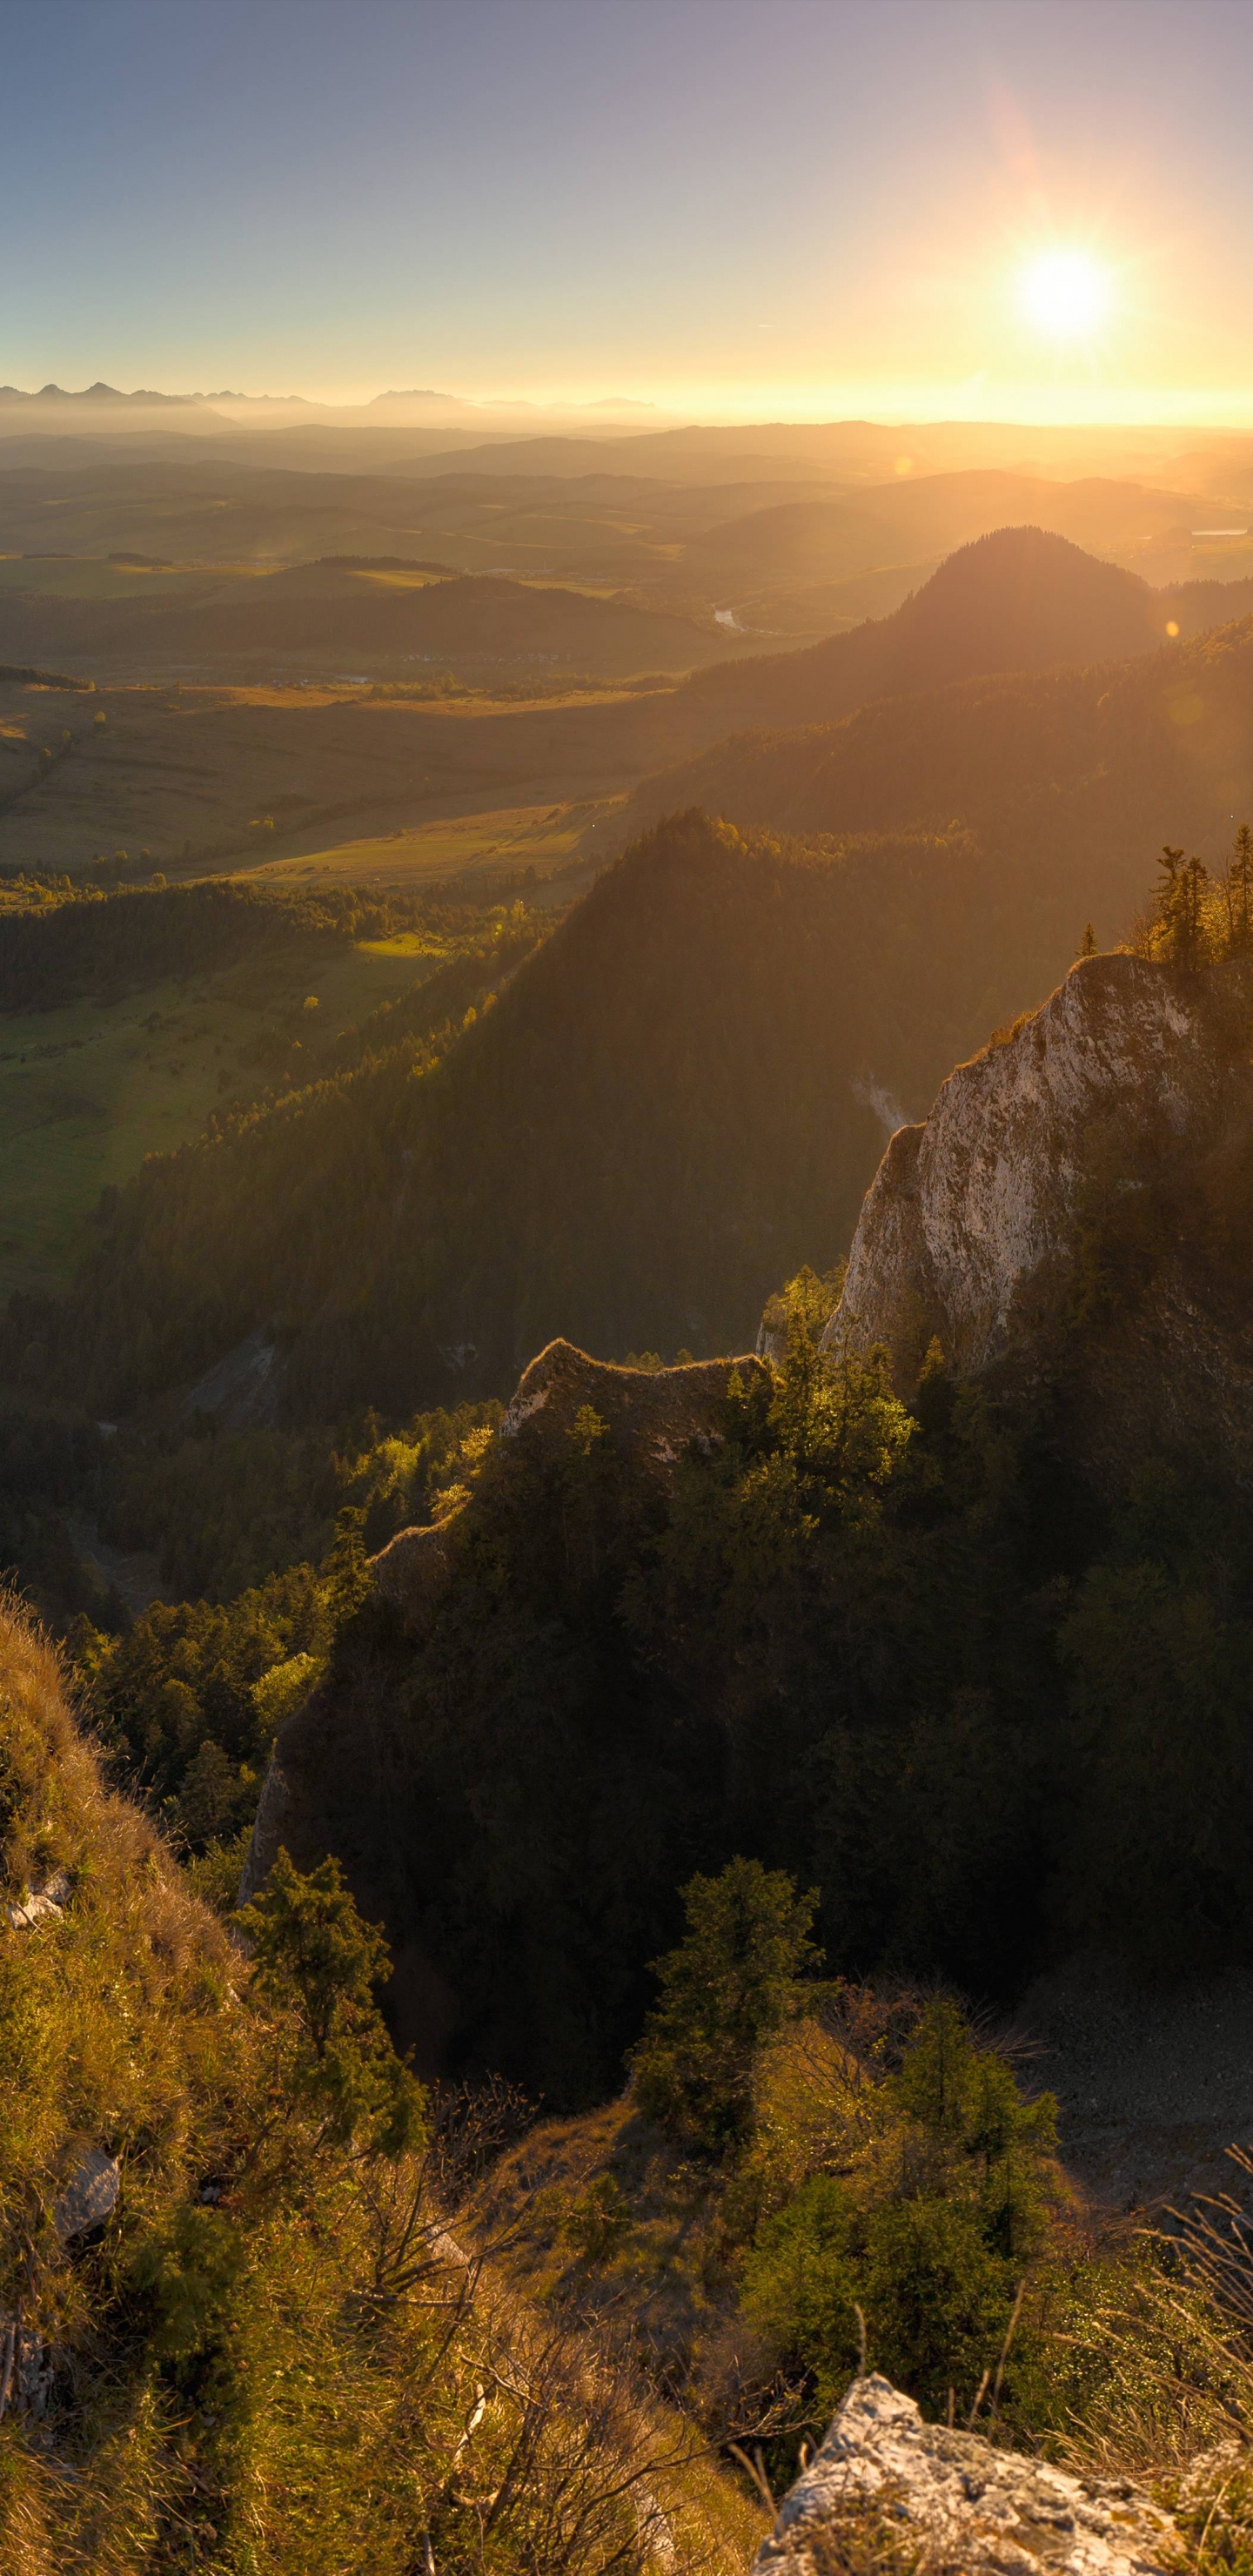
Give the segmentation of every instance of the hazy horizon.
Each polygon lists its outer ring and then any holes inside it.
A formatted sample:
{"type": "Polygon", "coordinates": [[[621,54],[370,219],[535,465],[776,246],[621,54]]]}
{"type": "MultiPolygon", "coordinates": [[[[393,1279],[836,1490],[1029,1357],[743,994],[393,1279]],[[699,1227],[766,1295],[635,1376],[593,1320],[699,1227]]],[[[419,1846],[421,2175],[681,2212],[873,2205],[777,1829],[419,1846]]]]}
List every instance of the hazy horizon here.
{"type": "Polygon", "coordinates": [[[464,0],[460,8],[369,0],[351,17],[321,0],[222,0],[209,14],[178,0],[70,0],[58,19],[55,67],[43,24],[3,0],[13,93],[23,99],[0,182],[9,253],[0,375],[9,385],[200,387],[357,408],[390,389],[433,388],[462,403],[559,412],[651,404],[669,420],[879,420],[1237,427],[1253,423],[1253,371],[1243,307],[1244,252],[1253,206],[1245,143],[1253,78],[1242,0],[929,0],[631,0],[464,0]]]}

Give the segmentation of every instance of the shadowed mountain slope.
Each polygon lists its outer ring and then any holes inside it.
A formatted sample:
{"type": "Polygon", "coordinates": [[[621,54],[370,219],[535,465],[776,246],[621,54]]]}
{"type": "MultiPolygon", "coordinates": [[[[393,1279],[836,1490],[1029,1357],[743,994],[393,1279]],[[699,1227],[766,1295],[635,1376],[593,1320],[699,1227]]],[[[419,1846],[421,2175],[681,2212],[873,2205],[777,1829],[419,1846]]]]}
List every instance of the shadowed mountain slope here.
{"type": "Polygon", "coordinates": [[[841,722],[799,730],[743,732],[646,783],[627,808],[628,829],[694,801],[740,825],[808,834],[948,827],[956,818],[1014,865],[1029,859],[1058,883],[1068,878],[1103,937],[1120,935],[1145,873],[1145,855],[1167,838],[1216,852],[1253,804],[1253,619],[1243,619],[1122,664],[986,676],[903,698],[866,704],[841,722]]]}
{"type": "MultiPolygon", "coordinates": [[[[406,2036],[512,2070],[570,2100],[605,2080],[678,1870],[751,1853],[821,1891],[820,1934],[841,1969],[952,1976],[1007,2001],[1029,1973],[1090,1946],[1160,1974],[1253,1958],[1247,1851],[1253,1784],[1253,1548],[1243,1502],[1253,1444],[1250,1275],[1253,1175],[1248,956],[1189,972],[1119,953],[1082,962],[1048,1003],[951,1075],[925,1125],[896,1136],[866,1203],[824,1371],[821,1284],[802,1277],[771,1305],[769,1358],[635,1375],[556,1343],[528,1367],[470,1495],[434,1525],[400,1533],[374,1562],[376,1585],[321,1688],[280,1732],[253,1851],[262,1870],[281,1841],[307,1861],[339,1851],[366,1910],[382,1912],[399,1955],[406,2036]],[[878,1336],[896,1344],[895,1391],[878,1336]]],[[[771,1086],[779,1153],[803,1104],[771,1086]]]]}
{"type": "Polygon", "coordinates": [[[1032,526],[1005,527],[960,548],[891,617],[875,620],[801,651],[755,659],[691,682],[683,698],[713,720],[791,725],[829,721],[874,698],[911,693],[974,674],[1047,668],[1056,664],[1130,658],[1162,643],[1175,608],[1134,574],[1093,557],[1063,537],[1032,526]]]}
{"type": "MultiPolygon", "coordinates": [[[[71,1311],[47,1326],[62,1366],[111,1412],[173,1381],[191,1383],[247,1334],[267,1327],[283,1349],[288,1410],[320,1421],[353,1402],[402,1407],[481,1389],[503,1393],[532,1351],[561,1334],[605,1357],[639,1347],[712,1353],[745,1346],[770,1288],[807,1257],[827,1266],[844,1252],[886,1132],[923,1108],[948,1068],[996,1022],[1048,989],[1071,957],[1089,889],[1057,863],[1009,870],[989,862],[966,833],[873,835],[814,849],[743,837],[693,814],[669,820],[611,868],[433,1072],[402,1048],[147,1168],[106,1216],[71,1311]]],[[[24,1320],[22,1346],[46,1331],[24,1320]]]]}

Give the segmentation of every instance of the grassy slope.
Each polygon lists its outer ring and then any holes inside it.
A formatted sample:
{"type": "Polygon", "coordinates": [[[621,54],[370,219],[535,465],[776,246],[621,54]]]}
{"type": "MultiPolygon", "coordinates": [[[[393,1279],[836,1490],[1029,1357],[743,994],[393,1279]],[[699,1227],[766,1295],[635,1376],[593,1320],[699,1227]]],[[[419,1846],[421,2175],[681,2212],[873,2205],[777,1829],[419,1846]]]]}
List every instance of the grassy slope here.
{"type": "Polygon", "coordinates": [[[612,821],[619,800],[596,799],[453,814],[381,835],[322,844],[316,832],[301,836],[308,845],[300,854],[262,861],[244,872],[249,881],[305,886],[325,883],[400,886],[534,868],[539,876],[573,862],[589,829],[612,821]]]}
{"type": "Polygon", "coordinates": [[[535,2311],[492,2271],[474,2279],[447,2224],[462,2228],[455,2193],[421,2154],[366,2165],[362,2191],[349,2158],[320,2144],[291,2087],[291,2023],[252,1992],[248,1968],[138,1810],[104,1791],[96,1761],[77,1733],[56,1660],[9,1602],[0,1602],[0,1882],[6,1907],[62,1871],[61,1910],[27,1929],[0,1928],[0,2018],[5,2064],[0,2282],[54,2367],[44,2415],[11,2402],[0,2430],[0,2558],[18,2576],[173,2576],[193,2563],[211,2576],[264,2566],[267,2576],[408,2576],[433,2531],[441,2565],[480,2563],[450,2491],[484,2372],[492,2405],[474,2416],[476,2468],[499,2487],[513,2455],[513,2503],[496,2518],[491,2565],[499,2576],[550,2566],[578,2576],[652,2576],[673,2560],[728,2576],[745,2564],[764,2521],[731,2479],[699,2456],[694,2436],[560,2318],[535,2311]],[[62,2251],[50,2213],[87,2147],[103,2149],[121,2168],[116,2208],[94,2235],[62,2251]],[[377,2271],[412,2194],[417,2283],[377,2299],[377,2271]],[[529,2439],[515,2451],[523,2405],[529,2439]]]}
{"type": "Polygon", "coordinates": [[[432,971],[439,956],[373,942],[348,946],[337,956],[279,958],[264,969],[235,966],[182,983],[164,979],[106,1005],[86,997],[53,1010],[0,1016],[0,1297],[18,1288],[63,1286],[87,1239],[88,1221],[102,1188],[127,1182],[150,1154],[168,1153],[200,1132],[210,1111],[266,1082],[257,1060],[257,1041],[315,993],[319,1002],[316,1040],[311,1035],[312,1014],[300,1016],[302,1051],[313,1057],[342,1030],[432,971]]]}

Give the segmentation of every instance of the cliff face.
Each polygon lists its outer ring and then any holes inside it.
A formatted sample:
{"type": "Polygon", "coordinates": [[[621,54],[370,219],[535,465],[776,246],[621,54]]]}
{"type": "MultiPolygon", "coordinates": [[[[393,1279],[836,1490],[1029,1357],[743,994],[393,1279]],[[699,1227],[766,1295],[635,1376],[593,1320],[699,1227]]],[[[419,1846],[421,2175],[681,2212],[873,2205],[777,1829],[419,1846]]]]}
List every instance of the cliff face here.
{"type": "Polygon", "coordinates": [[[1047,1003],[950,1075],[925,1122],[900,1129],[889,1145],[858,1219],[842,1300],[824,1338],[829,1351],[890,1346],[899,1384],[911,1387],[933,1336],[956,1371],[1017,1380],[1062,1373],[1076,1397],[1082,1385],[1089,1446],[1109,1458],[1148,1437],[1182,1444],[1216,1435],[1232,1457],[1253,1455],[1253,1350],[1238,1258],[1250,1129],[1249,970],[1237,964],[1188,977],[1119,953],[1079,963],[1047,1003]]]}

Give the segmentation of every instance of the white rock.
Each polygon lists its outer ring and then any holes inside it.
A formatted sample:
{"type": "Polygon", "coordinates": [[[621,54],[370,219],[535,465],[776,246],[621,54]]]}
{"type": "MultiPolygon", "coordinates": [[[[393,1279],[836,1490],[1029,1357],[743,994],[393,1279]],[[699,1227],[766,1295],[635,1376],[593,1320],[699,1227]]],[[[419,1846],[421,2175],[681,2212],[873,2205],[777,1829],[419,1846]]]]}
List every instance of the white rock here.
{"type": "Polygon", "coordinates": [[[1043,2461],[1000,2449],[976,2435],[924,2423],[916,2404],[878,2374],[854,2381],[818,2452],[783,2503],[774,2533],[761,2545],[752,2576],[822,2576],[824,2534],[832,2536],[876,2501],[889,2524],[900,2518],[906,2565],[916,2549],[932,2553],[949,2576],[1071,2576],[1163,2576],[1178,2563],[1179,2539],[1173,2520],[1130,2483],[1076,2476],[1043,2461]]]}
{"type": "Polygon", "coordinates": [[[58,1872],[37,1891],[27,1891],[20,1903],[6,1905],[5,1912],[10,1928],[19,1929],[31,1928],[41,1918],[61,1915],[69,1893],[69,1883],[64,1873],[58,1872]]]}
{"type": "Polygon", "coordinates": [[[11,2411],[39,2419],[45,2415],[53,2376],[53,2361],[50,2347],[38,2331],[25,2326],[15,2315],[0,2315],[0,2414],[11,2411]]]}
{"type": "Polygon", "coordinates": [[[1031,1297],[1069,1247],[1075,1198],[1096,1129],[1142,1133],[1155,1118],[1176,1135],[1204,1121],[1220,1100],[1225,1072],[1220,1035],[1201,990],[1190,998],[1172,976],[1127,954],[1085,960],[1013,1036],[955,1069],[922,1125],[904,1127],[893,1137],[863,1206],[852,1246],[843,1296],[825,1336],[826,1348],[862,1350],[885,1340],[904,1364],[920,1359],[932,1332],[939,1335],[947,1360],[961,1370],[979,1370],[999,1356],[1028,1321],[1031,1297]]]}
{"type": "Polygon", "coordinates": [[[63,2245],[100,2224],[111,2214],[119,2197],[121,2178],[118,2163],[101,2148],[91,2148],[83,2155],[69,2184],[54,2205],[53,2224],[63,2245]]]}

